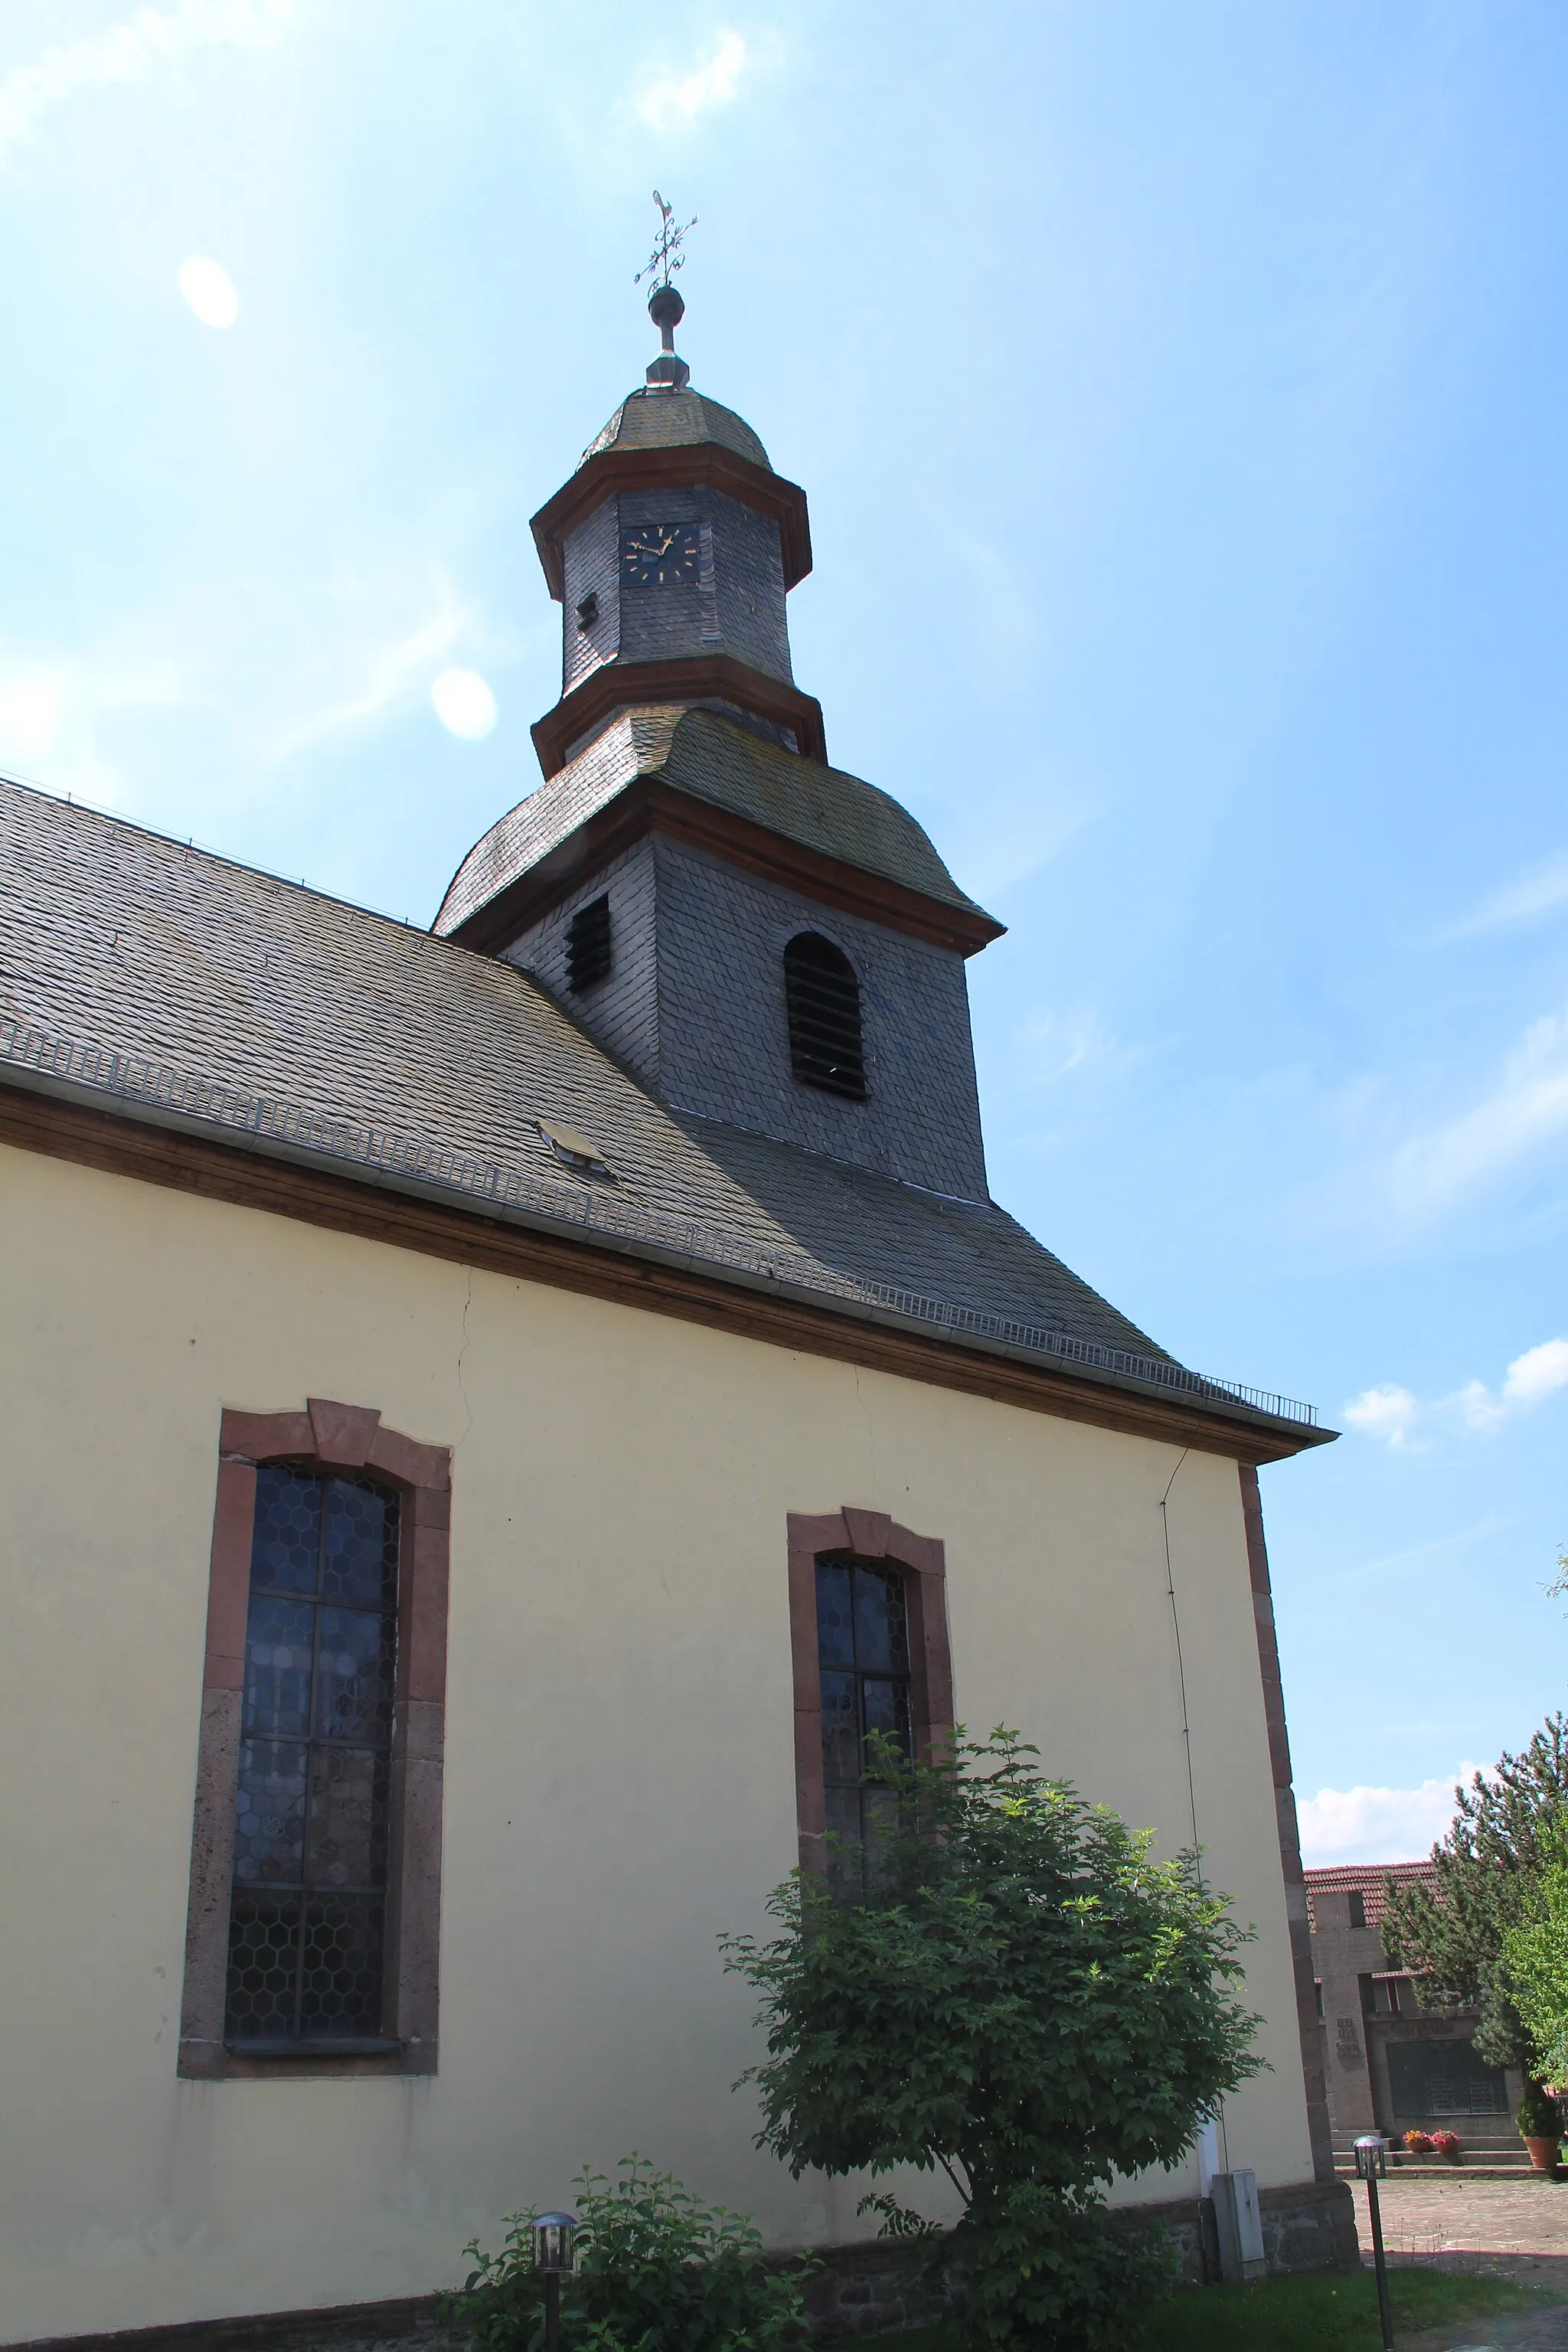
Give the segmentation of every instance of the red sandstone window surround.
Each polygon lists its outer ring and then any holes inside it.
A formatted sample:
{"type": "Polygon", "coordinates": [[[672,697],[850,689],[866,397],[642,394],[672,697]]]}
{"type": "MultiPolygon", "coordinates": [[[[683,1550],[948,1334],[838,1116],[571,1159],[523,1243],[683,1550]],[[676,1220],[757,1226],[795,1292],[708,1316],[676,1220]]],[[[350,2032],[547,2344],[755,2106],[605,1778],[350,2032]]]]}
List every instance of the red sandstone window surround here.
{"type": "Polygon", "coordinates": [[[800,1858],[803,1866],[821,1874],[826,1868],[826,1804],[821,1674],[817,1626],[817,1564],[819,1557],[848,1558],[902,1574],[908,1629],[910,1725],[913,1752],[922,1759],[942,1748],[952,1730],[953,1703],[946,1602],[944,1543],[918,1534],[893,1522],[890,1515],[847,1505],[833,1515],[788,1515],[788,1577],[795,1696],[795,1746],[800,1858]]]}
{"type": "Polygon", "coordinates": [[[441,1816],[450,1480],[450,1453],[384,1429],[374,1409],[310,1398],[303,1412],[261,1414],[226,1410],[221,1423],[178,2072],[202,2078],[344,2073],[433,2073],[437,2066],[441,1816]],[[230,1921],[234,1903],[237,1806],[258,1467],[281,1464],[308,1478],[333,1475],[396,1501],[395,1645],[387,1778],[386,1893],[379,2032],[363,2052],[313,2050],[301,2042],[263,2055],[233,2045],[226,2032],[230,1921]]]}

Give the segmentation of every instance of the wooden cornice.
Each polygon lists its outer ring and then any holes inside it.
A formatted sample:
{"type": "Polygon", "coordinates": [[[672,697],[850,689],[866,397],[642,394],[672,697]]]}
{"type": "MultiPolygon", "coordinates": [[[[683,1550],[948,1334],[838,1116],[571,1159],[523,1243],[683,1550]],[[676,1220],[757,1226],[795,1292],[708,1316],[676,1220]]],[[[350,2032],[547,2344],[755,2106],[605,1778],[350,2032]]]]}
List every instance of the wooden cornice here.
{"type": "Polygon", "coordinates": [[[622,488],[649,488],[710,487],[727,494],[778,523],[785,588],[793,588],[813,567],[806,499],[802,488],[719,444],[702,443],[662,448],[607,448],[590,457],[531,519],[531,530],[551,594],[559,603],[564,596],[563,541],[605,498],[622,488]]]}
{"type": "Polygon", "coordinates": [[[1139,1436],[1206,1451],[1255,1465],[1287,1457],[1330,1438],[1331,1431],[1264,1424],[1037,1365],[867,1321],[791,1295],[758,1290],[721,1276],[534,1229],[341,1173],[0,1082],[0,1142],[194,1195],[268,1213],[424,1255],[681,1319],[752,1340],[1139,1436]]]}
{"type": "Polygon", "coordinates": [[[572,892],[584,874],[607,865],[649,832],[656,831],[819,902],[968,957],[1001,935],[1005,928],[981,910],[952,906],[830,856],[679,790],[655,777],[638,777],[540,862],[525,870],[447,936],[480,953],[499,953],[572,892]]]}
{"type": "Polygon", "coordinates": [[[608,662],[593,671],[532,727],[531,733],[542,772],[548,780],[566,763],[570,747],[591,736],[618,708],[653,704],[694,703],[714,697],[794,731],[799,751],[826,765],[826,741],[821,706],[814,697],[727,654],[716,652],[640,663],[608,662]]]}

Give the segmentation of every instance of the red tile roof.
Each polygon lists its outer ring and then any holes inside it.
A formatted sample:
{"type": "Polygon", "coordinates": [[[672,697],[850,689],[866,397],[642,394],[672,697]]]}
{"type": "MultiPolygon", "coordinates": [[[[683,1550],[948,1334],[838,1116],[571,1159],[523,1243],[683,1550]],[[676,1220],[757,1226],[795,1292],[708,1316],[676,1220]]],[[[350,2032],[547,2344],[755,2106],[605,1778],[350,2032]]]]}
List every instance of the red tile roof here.
{"type": "Polygon", "coordinates": [[[1398,1885],[1415,1881],[1430,1882],[1433,1874],[1430,1862],[1422,1861],[1386,1864],[1346,1865],[1305,1871],[1310,1927],[1316,1933],[1315,1897],[1320,1895],[1360,1890],[1364,1897],[1368,1927],[1377,1927],[1383,1914],[1384,1880],[1391,1879],[1398,1885]]]}

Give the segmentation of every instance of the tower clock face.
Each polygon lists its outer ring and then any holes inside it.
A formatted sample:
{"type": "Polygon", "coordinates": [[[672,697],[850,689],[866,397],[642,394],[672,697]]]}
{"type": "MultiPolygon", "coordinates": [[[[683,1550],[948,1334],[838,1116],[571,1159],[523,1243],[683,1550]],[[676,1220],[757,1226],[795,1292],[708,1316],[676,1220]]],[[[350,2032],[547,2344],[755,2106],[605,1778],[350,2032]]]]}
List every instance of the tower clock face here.
{"type": "Polygon", "coordinates": [[[700,531],[698,523],[693,520],[670,523],[638,523],[621,530],[621,573],[624,583],[641,586],[698,583],[700,564],[700,531]]]}

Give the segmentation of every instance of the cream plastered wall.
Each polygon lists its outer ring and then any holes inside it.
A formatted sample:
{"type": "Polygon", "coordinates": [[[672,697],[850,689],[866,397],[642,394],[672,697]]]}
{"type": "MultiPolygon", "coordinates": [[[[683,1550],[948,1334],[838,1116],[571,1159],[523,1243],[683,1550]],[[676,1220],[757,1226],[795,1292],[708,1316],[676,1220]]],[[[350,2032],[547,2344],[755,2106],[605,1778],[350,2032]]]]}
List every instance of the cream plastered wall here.
{"type": "MultiPolygon", "coordinates": [[[[455,2282],[471,2233],[495,2242],[503,2212],[566,2199],[574,2169],[643,2150],[706,2197],[753,2210],[773,2244],[859,2238],[858,2183],[795,2182],[752,2145],[752,2103],[730,2086],[757,2053],[747,1989],[721,1970],[719,1933],[763,1927],[763,1897],[795,1860],[785,1514],[866,1505],[945,1540],[958,1711],[973,1728],[1016,1725],[1058,1771],[1176,1848],[1193,1831],[1160,1499],[1166,1491],[1192,1735],[1193,1801],[1212,1876],[1259,1931],[1247,1965],[1269,2071],[1229,2103],[1227,2156],[1270,2185],[1311,2179],[1254,1625],[1235,1463],[980,1401],[7,1150],[0,1152],[4,1591],[0,1685],[5,1806],[0,2341],[390,2297],[455,2282]],[[308,1393],[377,1407],[392,1428],[455,1449],[439,2074],[425,2079],[184,2082],[174,2072],[219,1411],[299,1409],[308,1393]]],[[[1192,2168],[1120,2188],[1131,2198],[1194,2193],[1192,2168]]]]}

